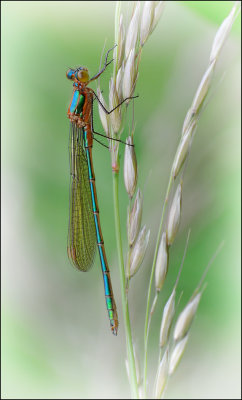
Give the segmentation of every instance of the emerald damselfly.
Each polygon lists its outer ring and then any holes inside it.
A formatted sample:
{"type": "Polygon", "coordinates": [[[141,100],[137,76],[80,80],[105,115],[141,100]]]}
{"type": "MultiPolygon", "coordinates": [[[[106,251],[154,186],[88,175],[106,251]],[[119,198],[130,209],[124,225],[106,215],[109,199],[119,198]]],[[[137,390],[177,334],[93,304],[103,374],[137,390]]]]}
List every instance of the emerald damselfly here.
{"type": "Polygon", "coordinates": [[[70,173],[71,177],[70,188],[69,220],[68,241],[67,251],[69,258],[74,266],[79,270],[87,272],[93,263],[96,249],[98,247],[102,271],[106,304],[112,332],[117,336],[118,324],[118,316],[111,283],[110,273],[107,260],[101,228],[100,221],[92,156],[93,139],[95,132],[93,128],[93,101],[95,97],[108,115],[125,101],[133,97],[126,98],[111,111],[107,111],[93,90],[87,86],[92,81],[98,78],[112,61],[107,62],[108,54],[112,49],[107,52],[104,66],[91,80],[87,69],[83,67],[79,67],[75,69],[69,68],[66,74],[68,79],[74,81],[71,101],[67,113],[70,120],[70,136],[69,140],[70,158],[70,173]]]}

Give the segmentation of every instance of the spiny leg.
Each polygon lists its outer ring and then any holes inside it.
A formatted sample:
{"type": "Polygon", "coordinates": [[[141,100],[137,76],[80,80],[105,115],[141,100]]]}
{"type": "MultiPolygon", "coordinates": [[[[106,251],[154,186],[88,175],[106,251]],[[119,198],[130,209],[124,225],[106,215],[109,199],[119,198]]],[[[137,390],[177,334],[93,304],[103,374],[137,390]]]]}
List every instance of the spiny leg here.
{"type": "MultiPolygon", "coordinates": [[[[100,133],[96,131],[95,131],[94,127],[93,116],[93,111],[92,113],[92,133],[114,141],[116,141],[129,146],[134,147],[134,145],[132,144],[128,144],[125,142],[119,139],[115,138],[107,137],[109,136],[100,133]]],[[[102,144],[102,143],[98,141],[98,140],[93,137],[96,141],[102,144]]],[[[92,112],[93,110],[93,103],[92,105],[92,112]]],[[[103,145],[106,147],[108,146],[103,145]]]]}
{"type": "Polygon", "coordinates": [[[134,99],[139,97],[139,95],[135,96],[128,97],[121,101],[117,106],[112,109],[113,110],[108,111],[102,103],[95,92],[91,89],[95,97],[104,111],[105,111],[105,113],[109,115],[110,114],[119,107],[126,101],[132,99],[134,99]]]}
{"type": "Polygon", "coordinates": [[[113,46],[111,49],[109,49],[107,53],[106,52],[104,67],[100,70],[102,71],[100,71],[88,81],[88,84],[92,81],[97,79],[105,70],[108,66],[109,65],[112,63],[113,59],[111,61],[107,62],[108,54],[118,45],[113,46]]]}

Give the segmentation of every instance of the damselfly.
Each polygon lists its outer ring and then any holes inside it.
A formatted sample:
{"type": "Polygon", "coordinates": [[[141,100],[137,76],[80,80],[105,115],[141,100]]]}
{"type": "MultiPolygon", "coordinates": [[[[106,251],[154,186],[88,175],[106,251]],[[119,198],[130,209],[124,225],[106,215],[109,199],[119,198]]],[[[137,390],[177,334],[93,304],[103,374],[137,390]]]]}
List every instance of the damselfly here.
{"type": "Polygon", "coordinates": [[[117,336],[118,322],[118,317],[111,282],[109,269],[106,256],[100,222],[95,182],[95,178],[92,159],[92,150],[94,134],[93,123],[93,101],[95,97],[108,115],[128,99],[125,99],[111,111],[107,111],[93,90],[87,86],[92,81],[98,78],[112,61],[107,62],[108,54],[112,49],[107,52],[104,67],[94,76],[90,80],[88,70],[82,66],[76,69],[69,69],[66,74],[67,78],[73,81],[73,92],[70,104],[68,110],[68,117],[70,120],[70,137],[69,141],[70,155],[70,172],[71,176],[70,189],[70,199],[69,220],[68,243],[67,249],[70,260],[78,270],[85,271],[89,270],[94,260],[95,251],[97,245],[99,253],[104,283],[105,299],[112,332],[117,336]]]}

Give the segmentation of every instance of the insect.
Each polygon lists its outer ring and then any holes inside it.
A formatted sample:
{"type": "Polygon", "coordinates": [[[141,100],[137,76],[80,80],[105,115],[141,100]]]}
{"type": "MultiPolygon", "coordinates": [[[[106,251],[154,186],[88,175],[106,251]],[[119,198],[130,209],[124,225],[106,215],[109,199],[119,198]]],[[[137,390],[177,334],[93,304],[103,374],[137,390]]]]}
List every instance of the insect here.
{"type": "Polygon", "coordinates": [[[103,277],[106,304],[112,332],[117,336],[118,324],[118,316],[111,283],[110,273],[106,256],[100,221],[92,157],[92,151],[94,135],[93,122],[93,101],[95,97],[108,115],[123,103],[123,102],[131,98],[124,99],[117,107],[110,111],[106,110],[93,90],[87,85],[99,77],[113,60],[107,62],[109,52],[114,49],[110,49],[106,54],[104,66],[97,74],[90,79],[87,68],[81,67],[74,69],[70,68],[66,73],[68,79],[74,81],[73,86],[73,92],[67,115],[70,120],[70,136],[69,140],[70,168],[70,192],[68,241],[67,250],[69,258],[74,266],[79,270],[87,272],[93,263],[96,249],[98,247],[103,277]]]}

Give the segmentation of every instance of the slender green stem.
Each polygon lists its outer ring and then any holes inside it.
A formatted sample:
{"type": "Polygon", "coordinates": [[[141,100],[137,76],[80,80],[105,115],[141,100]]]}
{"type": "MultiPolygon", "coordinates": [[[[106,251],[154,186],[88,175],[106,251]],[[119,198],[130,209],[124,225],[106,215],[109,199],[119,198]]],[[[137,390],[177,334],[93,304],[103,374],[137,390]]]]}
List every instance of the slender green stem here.
{"type": "Polygon", "coordinates": [[[161,238],[162,229],[164,218],[165,212],[169,197],[170,191],[172,186],[173,180],[172,172],[171,172],[167,188],[165,199],[162,210],[161,218],[156,244],[153,262],[150,277],[148,292],[147,298],[146,315],[145,321],[144,340],[144,362],[143,385],[143,389],[145,399],[146,397],[146,391],[147,369],[147,357],[148,339],[150,323],[149,313],[150,305],[150,301],[152,286],[153,279],[155,268],[158,251],[159,246],[161,238]]]}
{"type": "Polygon", "coordinates": [[[118,190],[118,182],[119,176],[118,172],[113,172],[113,192],[114,206],[115,222],[116,238],[118,251],[119,267],[121,287],[122,303],[124,323],[125,327],[126,339],[127,352],[128,358],[129,370],[132,393],[133,398],[139,398],[138,391],[135,362],[131,330],[129,313],[128,300],[126,296],[125,285],[125,276],[123,255],[122,246],[121,232],[120,219],[119,209],[118,190]]]}

